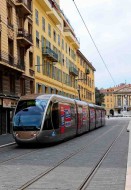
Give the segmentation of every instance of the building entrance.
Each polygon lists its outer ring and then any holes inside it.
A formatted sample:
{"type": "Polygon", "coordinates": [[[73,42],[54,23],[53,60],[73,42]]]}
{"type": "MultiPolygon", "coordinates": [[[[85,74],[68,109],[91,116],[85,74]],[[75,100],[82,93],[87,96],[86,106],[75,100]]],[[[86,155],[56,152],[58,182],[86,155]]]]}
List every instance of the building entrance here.
{"type": "Polygon", "coordinates": [[[3,134],[12,133],[12,121],[13,117],[14,109],[4,109],[4,108],[0,110],[0,134],[3,134]]]}

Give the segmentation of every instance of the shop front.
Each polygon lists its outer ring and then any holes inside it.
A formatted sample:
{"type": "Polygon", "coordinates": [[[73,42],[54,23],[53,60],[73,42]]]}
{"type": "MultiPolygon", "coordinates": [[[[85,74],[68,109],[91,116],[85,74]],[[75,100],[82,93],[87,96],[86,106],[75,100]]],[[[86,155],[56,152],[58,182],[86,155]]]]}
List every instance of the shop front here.
{"type": "Polygon", "coordinates": [[[0,101],[0,132],[1,136],[3,134],[12,133],[12,121],[14,112],[18,99],[16,101],[16,99],[14,100],[13,98],[13,100],[9,98],[1,98],[0,101]]]}

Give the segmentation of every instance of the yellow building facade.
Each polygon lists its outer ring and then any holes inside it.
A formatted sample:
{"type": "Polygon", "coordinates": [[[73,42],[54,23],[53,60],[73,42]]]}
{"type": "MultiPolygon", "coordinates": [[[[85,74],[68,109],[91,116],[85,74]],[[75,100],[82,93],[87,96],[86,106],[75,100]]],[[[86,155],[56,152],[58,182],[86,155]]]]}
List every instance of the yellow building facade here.
{"type": "Polygon", "coordinates": [[[108,115],[112,113],[113,112],[115,114],[120,114],[124,112],[122,111],[127,111],[125,112],[131,111],[131,84],[125,84],[123,83],[121,84],[111,88],[105,89],[100,90],[100,92],[104,94],[105,95],[104,99],[104,103],[107,114],[108,115]]]}
{"type": "Polygon", "coordinates": [[[86,59],[83,54],[79,52],[80,44],[70,23],[63,12],[60,8],[59,0],[0,0],[0,134],[11,132],[11,125],[13,113],[20,96],[33,93],[52,93],[64,95],[64,96],[74,98],[80,98],[85,101],[94,103],[94,68],[86,59]],[[87,81],[77,80],[81,77],[86,77],[87,81]],[[90,73],[86,74],[86,69],[90,69],[90,73]]]}
{"type": "Polygon", "coordinates": [[[78,72],[76,58],[76,53],[80,46],[80,45],[69,22],[66,18],[64,14],[60,9],[59,4],[53,1],[45,0],[33,0],[33,22],[34,50],[35,72],[35,89],[36,93],[52,93],[61,94],[70,97],[78,97],[77,85],[77,81],[74,79],[78,76],[78,72]]]}
{"type": "Polygon", "coordinates": [[[93,66],[79,50],[77,52],[77,63],[78,71],[79,75],[77,80],[78,80],[78,87],[80,99],[91,103],[95,103],[95,87],[94,76],[95,68],[93,66]]]}

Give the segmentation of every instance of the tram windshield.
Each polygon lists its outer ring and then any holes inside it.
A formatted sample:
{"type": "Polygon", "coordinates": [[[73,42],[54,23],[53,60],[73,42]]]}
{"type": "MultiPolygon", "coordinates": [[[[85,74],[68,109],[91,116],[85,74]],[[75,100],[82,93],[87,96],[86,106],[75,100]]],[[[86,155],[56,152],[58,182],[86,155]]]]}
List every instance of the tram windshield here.
{"type": "Polygon", "coordinates": [[[40,130],[42,120],[45,109],[47,105],[48,100],[45,100],[36,99],[32,100],[23,100],[19,101],[19,102],[17,106],[15,114],[13,120],[13,130],[16,131],[30,131],[34,130],[36,131],[40,130]]]}

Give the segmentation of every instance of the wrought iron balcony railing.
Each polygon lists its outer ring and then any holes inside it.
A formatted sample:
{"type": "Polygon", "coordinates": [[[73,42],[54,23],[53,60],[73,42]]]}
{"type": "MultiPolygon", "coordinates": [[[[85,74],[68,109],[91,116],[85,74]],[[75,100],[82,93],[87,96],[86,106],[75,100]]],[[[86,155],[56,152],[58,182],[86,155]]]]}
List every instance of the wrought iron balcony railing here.
{"type": "Polygon", "coordinates": [[[18,69],[22,70],[22,73],[25,69],[25,65],[24,61],[20,61],[22,60],[16,58],[12,55],[6,52],[2,51],[0,51],[0,61],[6,63],[11,66],[18,69]]]}
{"type": "Polygon", "coordinates": [[[78,70],[74,67],[70,67],[69,69],[69,73],[75,76],[78,76],[78,70]]]}
{"type": "Polygon", "coordinates": [[[49,58],[52,62],[58,62],[58,54],[53,51],[53,50],[48,47],[42,47],[42,53],[45,57],[49,58]]]}
{"type": "Polygon", "coordinates": [[[32,34],[30,34],[25,30],[23,28],[19,28],[18,31],[17,37],[20,38],[18,37],[22,37],[26,39],[30,42],[32,43],[32,34]]]}

